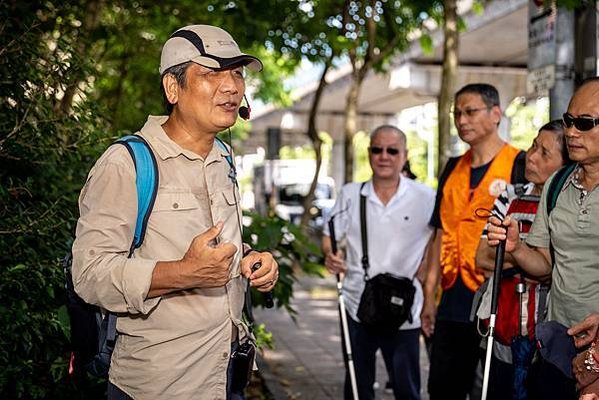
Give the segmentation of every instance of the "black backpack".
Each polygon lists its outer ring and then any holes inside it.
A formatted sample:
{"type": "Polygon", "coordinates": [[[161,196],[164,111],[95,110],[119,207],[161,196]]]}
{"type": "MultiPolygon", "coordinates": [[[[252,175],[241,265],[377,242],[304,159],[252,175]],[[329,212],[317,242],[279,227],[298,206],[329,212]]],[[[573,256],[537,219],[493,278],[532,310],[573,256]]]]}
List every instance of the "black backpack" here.
{"type": "MultiPolygon", "coordinates": [[[[72,256],[70,252],[64,259],[63,264],[66,282],[67,300],[67,308],[70,320],[70,329],[72,350],[69,371],[71,375],[77,372],[88,372],[94,376],[107,378],[112,352],[117,338],[116,324],[117,316],[113,313],[103,311],[100,307],[88,304],[79,297],[75,291],[72,279],[72,256]]],[[[114,143],[124,145],[130,153],[135,165],[138,203],[138,212],[134,237],[130,248],[129,257],[143,242],[148,220],[152,210],[156,196],[159,180],[157,164],[153,153],[146,141],[140,135],[127,135],[114,143]]]]}
{"type": "MultiPolygon", "coordinates": [[[[112,354],[118,334],[116,330],[117,315],[106,311],[97,306],[88,304],[78,296],[74,289],[72,278],[72,256],[70,252],[64,259],[63,264],[66,282],[67,298],[67,309],[69,314],[72,352],[69,369],[70,374],[80,371],[85,371],[97,377],[107,378],[112,354]]],[[[148,221],[154,205],[159,183],[159,177],[156,159],[148,143],[140,135],[129,135],[117,140],[114,144],[124,145],[129,152],[135,164],[138,211],[134,236],[129,253],[130,258],[135,249],[141,246],[143,242],[148,221]]],[[[231,153],[224,142],[217,137],[214,143],[229,154],[225,157],[230,168],[229,177],[236,183],[235,169],[231,153]]]]}

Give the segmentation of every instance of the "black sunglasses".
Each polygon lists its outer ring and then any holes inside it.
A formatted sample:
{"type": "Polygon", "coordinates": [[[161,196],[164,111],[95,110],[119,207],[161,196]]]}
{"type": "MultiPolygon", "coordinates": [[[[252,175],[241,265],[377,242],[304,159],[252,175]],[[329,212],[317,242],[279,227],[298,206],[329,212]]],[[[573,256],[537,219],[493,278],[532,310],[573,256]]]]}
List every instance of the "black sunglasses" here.
{"type": "Polygon", "coordinates": [[[370,148],[369,146],[369,151],[373,154],[377,155],[383,153],[381,152],[385,151],[390,155],[394,156],[398,154],[399,154],[399,149],[391,147],[384,148],[382,147],[371,146],[370,148]]]}
{"type": "Polygon", "coordinates": [[[568,113],[563,113],[563,121],[566,127],[570,129],[573,125],[578,131],[588,131],[599,125],[599,118],[578,117],[574,117],[574,116],[568,113]]]}

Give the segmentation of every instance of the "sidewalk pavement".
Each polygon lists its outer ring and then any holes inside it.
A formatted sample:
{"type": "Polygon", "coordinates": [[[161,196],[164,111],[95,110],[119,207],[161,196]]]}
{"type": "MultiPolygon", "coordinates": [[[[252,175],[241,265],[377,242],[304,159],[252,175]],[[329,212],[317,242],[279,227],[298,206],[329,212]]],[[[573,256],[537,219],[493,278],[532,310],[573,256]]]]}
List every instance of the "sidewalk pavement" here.
{"type": "MultiPolygon", "coordinates": [[[[335,279],[333,275],[324,279],[302,276],[294,286],[294,297],[291,304],[297,312],[295,323],[285,310],[263,309],[255,310],[256,323],[265,323],[267,331],[272,332],[275,342],[275,350],[266,349],[258,361],[259,368],[268,388],[276,400],[293,399],[305,399],[314,400],[343,398],[344,368],[341,347],[340,329],[335,279]]],[[[375,391],[377,399],[390,400],[394,398],[392,394],[385,392],[384,387],[388,377],[380,351],[377,358],[376,375],[380,387],[375,391]]],[[[420,357],[422,390],[422,400],[428,400],[426,389],[429,364],[422,339],[421,341],[420,357]]]]}

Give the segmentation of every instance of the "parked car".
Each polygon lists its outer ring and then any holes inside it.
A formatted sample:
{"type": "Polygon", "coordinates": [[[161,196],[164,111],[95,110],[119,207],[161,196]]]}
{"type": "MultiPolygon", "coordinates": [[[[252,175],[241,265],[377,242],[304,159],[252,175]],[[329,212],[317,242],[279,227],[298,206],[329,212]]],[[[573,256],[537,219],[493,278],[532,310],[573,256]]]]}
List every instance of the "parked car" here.
{"type": "MultiPolygon", "coordinates": [[[[278,187],[278,202],[275,206],[275,213],[282,218],[291,221],[292,223],[299,224],[304,210],[303,203],[310,186],[309,184],[289,184],[278,187]]],[[[315,228],[321,229],[324,224],[323,215],[333,207],[335,200],[333,199],[334,193],[334,187],[329,183],[322,182],[317,184],[315,192],[315,198],[309,211],[311,216],[310,225],[315,228]]]]}

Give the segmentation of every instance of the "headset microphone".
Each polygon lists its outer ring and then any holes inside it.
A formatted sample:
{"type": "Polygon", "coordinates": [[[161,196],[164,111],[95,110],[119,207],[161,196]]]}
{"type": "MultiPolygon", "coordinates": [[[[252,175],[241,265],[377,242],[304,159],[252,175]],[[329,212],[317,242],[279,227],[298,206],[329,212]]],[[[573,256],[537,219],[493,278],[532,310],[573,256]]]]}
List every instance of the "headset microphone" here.
{"type": "Polygon", "coordinates": [[[251,108],[248,101],[246,96],[244,94],[244,98],[247,106],[240,106],[238,112],[240,117],[245,120],[249,120],[250,118],[251,108]]]}

